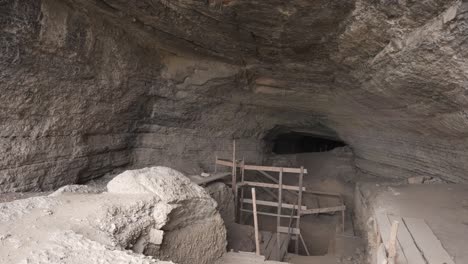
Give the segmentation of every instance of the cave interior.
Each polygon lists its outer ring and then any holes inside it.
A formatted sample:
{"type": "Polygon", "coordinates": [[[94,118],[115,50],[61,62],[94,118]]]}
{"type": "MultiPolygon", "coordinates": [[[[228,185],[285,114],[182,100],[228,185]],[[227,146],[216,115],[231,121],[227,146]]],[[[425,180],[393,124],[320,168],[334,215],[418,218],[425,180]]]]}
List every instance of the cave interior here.
{"type": "MultiPolygon", "coordinates": [[[[397,264],[468,263],[468,184],[468,2],[464,0],[292,0],[288,1],[216,0],[146,0],[138,1],[108,0],[1,0],[0,6],[0,201],[6,205],[25,198],[47,195],[65,186],[98,186],[127,171],[157,166],[169,167],[188,176],[214,173],[216,158],[232,159],[234,139],[236,143],[235,156],[247,164],[308,169],[303,182],[308,191],[339,193],[346,207],[345,221],[341,224],[339,212],[303,216],[303,233],[311,256],[306,256],[304,246],[296,256],[290,251],[289,263],[374,263],[383,256],[397,264]],[[395,222],[415,238],[409,244],[398,234],[399,245],[393,254],[386,234],[378,244],[370,233],[387,232],[395,222]],[[424,228],[438,248],[432,254],[419,241],[417,228],[424,228]]],[[[132,250],[136,253],[187,263],[183,254],[164,241],[158,249],[132,250]]],[[[325,207],[335,206],[333,200],[319,195],[303,196],[308,206],[325,207]]],[[[0,263],[18,262],[22,255],[1,254],[0,263]]],[[[260,228],[268,229],[277,225],[271,218],[260,216],[260,228]]],[[[202,260],[202,255],[186,250],[201,264],[212,262],[218,255],[202,260]]],[[[0,212],[0,228],[13,221],[0,212]]],[[[221,210],[227,228],[228,250],[233,235],[221,210]]],[[[253,225],[252,215],[241,219],[244,225],[253,225]]],[[[119,238],[124,248],[137,242],[119,238]]],[[[268,199],[271,193],[259,191],[259,199],[268,199]]],[[[183,227],[174,224],[168,230],[174,233],[183,227]]],[[[259,175],[247,174],[249,180],[257,179],[259,175]]],[[[47,263],[55,263],[52,252],[47,263]]],[[[219,180],[230,186],[230,179],[219,180]]],[[[11,239],[0,234],[0,241],[11,239]]]]}

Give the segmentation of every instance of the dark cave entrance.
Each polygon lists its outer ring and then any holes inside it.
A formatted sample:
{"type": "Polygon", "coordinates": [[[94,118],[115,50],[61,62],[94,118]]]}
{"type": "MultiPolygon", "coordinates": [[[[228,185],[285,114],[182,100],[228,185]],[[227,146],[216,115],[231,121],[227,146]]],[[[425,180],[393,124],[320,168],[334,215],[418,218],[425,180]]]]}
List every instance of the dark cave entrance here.
{"type": "Polygon", "coordinates": [[[290,154],[312,152],[324,152],[329,151],[335,148],[340,147],[347,146],[344,142],[315,135],[305,133],[293,132],[288,132],[286,133],[279,134],[274,138],[272,140],[272,152],[276,154],[290,154]]]}

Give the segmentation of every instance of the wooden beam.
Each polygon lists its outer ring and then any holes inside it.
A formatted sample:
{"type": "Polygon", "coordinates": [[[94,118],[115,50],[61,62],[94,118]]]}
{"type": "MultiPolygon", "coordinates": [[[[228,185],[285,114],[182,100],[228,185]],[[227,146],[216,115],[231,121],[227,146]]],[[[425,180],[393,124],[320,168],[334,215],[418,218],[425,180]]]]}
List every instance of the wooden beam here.
{"type": "MultiPolygon", "coordinates": [[[[299,174],[300,172],[300,168],[275,167],[269,166],[250,165],[245,165],[245,169],[250,170],[264,171],[277,172],[283,171],[283,173],[295,173],[299,174]]],[[[303,170],[305,171],[303,172],[307,174],[307,170],[303,170]]]]}
{"type": "Polygon", "coordinates": [[[423,219],[408,218],[404,217],[403,221],[408,229],[414,240],[415,244],[422,253],[428,264],[437,263],[456,264],[444,248],[441,242],[433,232],[432,230],[423,219]]]}
{"type": "MultiPolygon", "coordinates": [[[[302,204],[302,194],[303,182],[304,168],[305,167],[301,166],[301,171],[299,175],[299,186],[298,203],[297,216],[299,216],[299,218],[297,218],[296,224],[296,228],[299,229],[300,229],[300,220],[302,204]]],[[[295,242],[295,250],[296,254],[299,254],[299,240],[298,238],[295,242]]]]}
{"type": "Polygon", "coordinates": [[[216,162],[216,164],[226,166],[232,167],[232,161],[227,160],[217,159],[216,162]]]}
{"type": "MultiPolygon", "coordinates": [[[[268,206],[277,207],[280,203],[268,201],[258,200],[255,202],[259,205],[261,205],[268,206]]],[[[281,203],[281,207],[284,208],[291,209],[295,208],[295,205],[285,203],[281,203]]],[[[252,204],[254,202],[250,199],[243,199],[243,202],[246,203],[252,204]]],[[[302,206],[303,211],[304,210],[307,210],[307,208],[306,206],[302,206]]]]}
{"type": "Polygon", "coordinates": [[[334,196],[341,197],[341,194],[337,193],[326,192],[316,191],[305,191],[305,193],[319,195],[330,196],[334,196]]]}
{"type": "MultiPolygon", "coordinates": [[[[300,172],[300,168],[292,168],[284,167],[286,168],[269,166],[251,165],[244,165],[245,170],[265,171],[274,172],[279,172],[282,168],[284,173],[295,173],[299,174],[300,172]]],[[[219,165],[227,166],[232,167],[234,166],[232,161],[221,159],[217,159],[216,163],[219,165]]],[[[237,163],[236,167],[241,167],[242,165],[237,163]]],[[[307,169],[304,169],[304,174],[307,174],[307,169]]]]}
{"type": "MultiPolygon", "coordinates": [[[[279,189],[279,184],[264,183],[258,182],[245,181],[241,184],[244,185],[258,187],[271,188],[279,189]]],[[[286,190],[290,190],[299,191],[299,187],[295,186],[287,185],[282,185],[282,189],[286,190]]],[[[305,190],[305,186],[301,189],[304,191],[305,190]]]]}
{"type": "Polygon", "coordinates": [[[395,260],[396,258],[396,251],[397,251],[396,247],[397,239],[397,235],[399,223],[398,221],[394,220],[392,223],[390,237],[390,239],[388,243],[388,260],[389,264],[396,264],[395,260]]]}
{"type": "Polygon", "coordinates": [[[260,245],[259,240],[258,221],[257,214],[256,201],[256,197],[255,188],[252,188],[251,193],[252,191],[253,209],[254,223],[255,235],[256,253],[256,255],[260,255],[260,245]]]}
{"type": "MultiPolygon", "coordinates": [[[[281,225],[281,219],[280,215],[282,214],[282,202],[283,174],[283,168],[280,168],[279,175],[279,181],[278,186],[279,184],[278,193],[278,200],[277,215],[278,213],[277,220],[277,227],[280,227],[281,225]]],[[[281,256],[281,245],[280,240],[281,236],[280,232],[277,232],[277,250],[278,254],[277,255],[277,259],[278,261],[282,261],[281,256]]]]}
{"type": "Polygon", "coordinates": [[[346,208],[345,204],[340,206],[330,207],[320,208],[310,209],[306,209],[301,211],[301,215],[314,214],[324,213],[340,211],[344,211],[346,208]]]}
{"type": "Polygon", "coordinates": [[[234,210],[235,210],[235,219],[237,222],[238,218],[238,195],[237,182],[237,178],[236,171],[237,173],[236,160],[236,144],[235,140],[233,140],[233,144],[232,163],[232,189],[234,193],[234,198],[235,206],[234,210]]]}
{"type": "MultiPolygon", "coordinates": [[[[271,216],[276,217],[279,216],[275,213],[272,213],[260,212],[257,211],[257,214],[260,215],[271,216]]],[[[241,209],[241,211],[250,213],[254,213],[253,212],[252,210],[245,209],[241,209]]],[[[288,218],[292,217],[289,215],[280,215],[280,217],[284,218],[288,218]]],[[[292,216],[294,218],[297,218],[297,216],[292,216]]]]}
{"type": "Polygon", "coordinates": [[[291,233],[297,235],[301,234],[300,233],[300,230],[296,228],[292,228],[291,226],[291,228],[282,226],[278,226],[277,228],[277,232],[282,233],[291,233]]]}

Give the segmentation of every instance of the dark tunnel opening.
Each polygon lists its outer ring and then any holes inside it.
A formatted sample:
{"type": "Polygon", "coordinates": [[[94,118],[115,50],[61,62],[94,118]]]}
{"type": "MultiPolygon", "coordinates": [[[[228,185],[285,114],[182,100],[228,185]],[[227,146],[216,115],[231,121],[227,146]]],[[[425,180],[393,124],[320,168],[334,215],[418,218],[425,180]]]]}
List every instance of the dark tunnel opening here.
{"type": "Polygon", "coordinates": [[[340,147],[347,146],[344,142],[308,134],[293,132],[289,132],[287,133],[279,134],[272,140],[273,146],[272,151],[276,154],[290,154],[312,152],[324,152],[329,151],[335,148],[340,147]]]}

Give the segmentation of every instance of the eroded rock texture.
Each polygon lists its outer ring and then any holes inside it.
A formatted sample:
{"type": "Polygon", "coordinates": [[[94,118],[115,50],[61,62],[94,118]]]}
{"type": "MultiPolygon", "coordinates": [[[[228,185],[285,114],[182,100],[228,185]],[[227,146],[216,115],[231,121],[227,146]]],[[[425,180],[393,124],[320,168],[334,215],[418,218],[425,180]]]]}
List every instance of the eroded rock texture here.
{"type": "Polygon", "coordinates": [[[108,192],[98,194],[90,193],[84,188],[69,188],[65,191],[46,196],[41,196],[0,204],[0,263],[59,263],[64,264],[125,263],[146,264],[193,263],[212,264],[226,252],[226,232],[222,218],[216,209],[216,203],[204,189],[193,183],[181,173],[166,167],[154,167],[139,170],[127,171],[115,177],[107,186],[108,192]]]}
{"type": "Polygon", "coordinates": [[[170,165],[189,173],[211,170],[215,154],[228,157],[232,138],[240,139],[239,155],[252,162],[260,162],[265,149],[262,139],[270,129],[279,126],[308,132],[331,131],[354,149],[356,169],[368,174],[385,177],[433,176],[454,182],[467,181],[467,100],[465,95],[468,81],[467,43],[468,31],[468,2],[459,0],[393,1],[387,0],[253,1],[245,0],[176,1],[70,0],[44,0],[40,1],[5,0],[0,3],[0,99],[2,103],[0,138],[0,185],[2,191],[51,189],[58,186],[87,180],[126,166],[142,167],[155,164],[170,165]]]}

